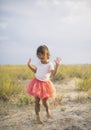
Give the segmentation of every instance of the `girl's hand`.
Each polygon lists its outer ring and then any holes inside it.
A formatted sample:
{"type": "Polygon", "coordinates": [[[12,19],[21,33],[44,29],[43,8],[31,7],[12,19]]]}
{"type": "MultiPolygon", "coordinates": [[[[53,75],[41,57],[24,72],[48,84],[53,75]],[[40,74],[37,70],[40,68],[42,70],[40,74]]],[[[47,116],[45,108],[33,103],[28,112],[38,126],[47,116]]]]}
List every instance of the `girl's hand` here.
{"type": "Polygon", "coordinates": [[[54,69],[54,70],[51,71],[51,73],[54,77],[57,72],[60,64],[61,58],[57,57],[54,61],[55,61],[56,65],[54,69]]]}
{"type": "Polygon", "coordinates": [[[57,57],[55,60],[56,65],[59,65],[61,61],[61,58],[57,57]]]}
{"type": "Polygon", "coordinates": [[[31,58],[30,58],[27,64],[30,65],[31,65],[31,58]]]}
{"type": "Polygon", "coordinates": [[[32,65],[32,63],[31,58],[29,59],[27,64],[30,69],[31,69],[35,74],[37,69],[36,66],[32,65]]]}

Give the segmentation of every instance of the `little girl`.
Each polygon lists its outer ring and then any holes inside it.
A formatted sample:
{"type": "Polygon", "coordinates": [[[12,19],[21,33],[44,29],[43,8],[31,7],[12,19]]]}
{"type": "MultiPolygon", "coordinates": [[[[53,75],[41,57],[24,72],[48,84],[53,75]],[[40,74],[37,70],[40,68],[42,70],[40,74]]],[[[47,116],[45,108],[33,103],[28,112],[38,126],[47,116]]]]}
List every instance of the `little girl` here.
{"type": "Polygon", "coordinates": [[[56,58],[55,63],[56,63],[55,68],[51,61],[49,61],[50,55],[50,53],[48,47],[46,45],[42,45],[38,47],[37,50],[36,54],[39,59],[39,61],[36,66],[32,65],[31,59],[30,58],[28,62],[28,66],[35,74],[35,78],[32,79],[27,86],[26,90],[28,94],[34,96],[35,98],[35,111],[38,123],[42,123],[41,119],[40,118],[40,101],[42,98],[42,102],[45,108],[46,108],[47,116],[49,119],[51,116],[51,114],[49,108],[48,98],[51,97],[55,98],[56,94],[56,91],[51,81],[50,82],[50,77],[51,75],[55,75],[57,72],[60,62],[60,58],[56,58]]]}

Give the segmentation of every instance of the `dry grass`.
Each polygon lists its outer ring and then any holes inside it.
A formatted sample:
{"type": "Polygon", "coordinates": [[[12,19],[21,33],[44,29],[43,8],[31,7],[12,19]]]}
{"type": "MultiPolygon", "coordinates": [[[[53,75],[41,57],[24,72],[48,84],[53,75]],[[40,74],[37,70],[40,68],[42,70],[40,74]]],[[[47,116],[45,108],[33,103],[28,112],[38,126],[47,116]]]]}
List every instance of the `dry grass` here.
{"type": "MultiPolygon", "coordinates": [[[[25,88],[28,81],[29,80],[34,77],[34,75],[29,69],[26,65],[21,66],[11,65],[8,65],[4,66],[0,66],[0,100],[7,101],[8,101],[15,104],[22,105],[28,104],[32,103],[32,99],[30,99],[30,97],[25,94],[25,88]]],[[[69,80],[73,78],[80,79],[79,81],[76,81],[76,86],[78,86],[79,90],[82,91],[86,90],[87,91],[91,90],[91,65],[61,65],[58,73],[55,77],[51,77],[51,80],[54,82],[62,82],[67,80],[68,78],[69,80]]],[[[57,100],[60,100],[64,97],[59,95],[58,94],[57,100]]],[[[90,95],[90,92],[87,93],[90,95]]]]}

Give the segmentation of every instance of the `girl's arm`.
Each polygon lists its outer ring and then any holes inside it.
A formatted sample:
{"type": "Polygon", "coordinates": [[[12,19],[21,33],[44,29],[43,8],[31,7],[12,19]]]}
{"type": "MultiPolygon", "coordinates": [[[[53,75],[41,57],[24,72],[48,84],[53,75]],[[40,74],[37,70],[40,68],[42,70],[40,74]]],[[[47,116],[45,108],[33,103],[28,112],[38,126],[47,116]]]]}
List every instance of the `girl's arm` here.
{"type": "Polygon", "coordinates": [[[61,60],[58,56],[55,61],[56,64],[54,70],[51,71],[51,73],[54,77],[55,76],[58,70],[60,63],[61,60]]]}
{"type": "Polygon", "coordinates": [[[30,69],[31,69],[35,74],[37,69],[33,64],[32,66],[31,60],[30,58],[27,64],[30,69]]]}

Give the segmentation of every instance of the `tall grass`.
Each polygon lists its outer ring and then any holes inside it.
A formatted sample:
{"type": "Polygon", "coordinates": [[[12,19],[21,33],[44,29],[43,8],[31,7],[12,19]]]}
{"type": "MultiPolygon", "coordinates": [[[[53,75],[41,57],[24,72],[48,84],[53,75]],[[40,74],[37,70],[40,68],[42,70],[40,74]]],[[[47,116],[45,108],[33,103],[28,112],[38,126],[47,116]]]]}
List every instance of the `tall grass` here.
{"type": "Polygon", "coordinates": [[[7,65],[5,66],[0,66],[0,99],[4,100],[5,101],[10,100],[11,98],[16,96],[20,94],[24,91],[24,87],[22,83],[23,80],[24,82],[24,80],[32,78],[34,75],[28,68],[27,66],[21,66],[11,65],[7,65]]]}
{"type": "Polygon", "coordinates": [[[60,80],[61,79],[62,80],[68,78],[81,78],[79,79],[91,78],[91,65],[62,65],[59,67],[59,71],[55,77],[52,77],[52,80],[60,80]]]}
{"type": "Polygon", "coordinates": [[[55,81],[63,80],[68,79],[75,78],[80,80],[76,80],[76,85],[78,90],[79,89],[81,91],[88,91],[88,93],[91,97],[91,65],[61,65],[59,69],[59,71],[55,77],[52,77],[52,80],[55,81]]]}
{"type": "MultiPolygon", "coordinates": [[[[26,65],[3,65],[5,66],[0,65],[0,100],[8,101],[12,101],[12,97],[14,99],[16,97],[19,99],[16,101],[14,101],[20,105],[21,104],[25,104],[32,103],[32,97],[30,100],[30,97],[25,94],[25,89],[26,83],[24,84],[25,81],[30,79],[34,77],[34,73],[30,70],[29,69],[26,65]]],[[[91,90],[91,65],[61,65],[59,68],[59,70],[56,76],[51,78],[53,81],[57,81],[64,80],[68,78],[70,79],[73,78],[77,78],[82,79],[78,82],[77,86],[81,89],[79,90],[87,90],[87,92],[90,88],[91,90]]]]}
{"type": "Polygon", "coordinates": [[[81,81],[77,82],[77,87],[78,85],[79,90],[86,91],[90,90],[91,88],[91,79],[87,78],[83,80],[79,80],[81,81]]]}

